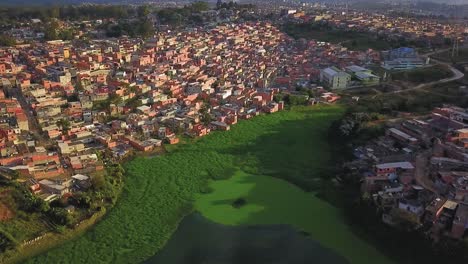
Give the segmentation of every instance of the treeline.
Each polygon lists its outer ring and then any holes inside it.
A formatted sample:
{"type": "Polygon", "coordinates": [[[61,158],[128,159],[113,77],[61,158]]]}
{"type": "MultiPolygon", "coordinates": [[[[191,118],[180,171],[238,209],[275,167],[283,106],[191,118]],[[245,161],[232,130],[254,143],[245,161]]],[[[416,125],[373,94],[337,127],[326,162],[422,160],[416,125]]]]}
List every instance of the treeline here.
{"type": "Polygon", "coordinates": [[[122,20],[115,24],[110,24],[106,25],[106,33],[107,37],[113,37],[117,38],[123,36],[121,35],[126,35],[132,37],[138,37],[147,38],[154,34],[155,30],[154,25],[150,20],[144,19],[141,19],[133,21],[126,20],[122,20]]]}
{"type": "Polygon", "coordinates": [[[236,9],[240,10],[245,9],[254,9],[257,7],[253,4],[240,4],[236,2],[231,1],[229,2],[224,2],[218,5],[217,4],[217,9],[236,9]]]}
{"type": "Polygon", "coordinates": [[[115,5],[81,5],[77,6],[65,6],[23,7],[0,7],[0,18],[4,21],[18,21],[32,19],[39,19],[47,21],[53,18],[64,20],[80,20],[95,19],[118,18],[125,18],[137,15],[137,8],[131,6],[115,5]]]}
{"type": "Polygon", "coordinates": [[[392,73],[391,76],[392,80],[398,80],[407,81],[415,83],[427,83],[437,81],[442,79],[451,77],[453,74],[451,70],[447,67],[442,65],[434,65],[436,66],[422,68],[409,71],[404,71],[392,73]]]}
{"type": "Polygon", "coordinates": [[[179,8],[165,8],[160,10],[156,13],[159,19],[162,24],[177,25],[188,24],[193,23],[202,22],[203,18],[200,15],[201,12],[210,10],[210,5],[206,2],[198,1],[186,6],[179,8]]]}
{"type": "MultiPolygon", "coordinates": [[[[33,19],[40,19],[46,21],[53,19],[68,20],[72,21],[79,20],[102,19],[122,19],[138,17],[139,18],[154,12],[156,9],[147,5],[138,6],[124,5],[103,5],[96,4],[92,5],[81,5],[59,6],[47,6],[39,7],[35,6],[9,7],[0,7],[0,21],[21,21],[33,19]]],[[[156,13],[161,14],[166,18],[169,17],[173,14],[179,14],[185,18],[189,18],[191,14],[209,10],[211,6],[206,2],[198,1],[180,8],[164,8],[156,13]]]]}
{"type": "Polygon", "coordinates": [[[2,34],[1,36],[0,34],[0,46],[13,46],[17,44],[16,39],[10,36],[2,34]]]}

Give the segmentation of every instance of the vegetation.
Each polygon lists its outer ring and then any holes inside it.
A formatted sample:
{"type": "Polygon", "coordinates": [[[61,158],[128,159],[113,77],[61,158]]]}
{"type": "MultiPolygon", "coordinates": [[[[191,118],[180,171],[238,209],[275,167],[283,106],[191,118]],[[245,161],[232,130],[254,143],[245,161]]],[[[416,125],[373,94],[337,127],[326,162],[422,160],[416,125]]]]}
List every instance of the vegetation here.
{"type": "Polygon", "coordinates": [[[181,8],[167,8],[159,10],[157,14],[162,23],[176,26],[193,23],[201,22],[201,18],[198,13],[209,10],[209,5],[205,2],[198,1],[191,4],[181,8]]]}
{"type": "Polygon", "coordinates": [[[144,17],[134,21],[125,20],[121,20],[116,24],[110,24],[106,25],[106,35],[109,37],[115,37],[117,38],[123,35],[127,35],[131,37],[136,37],[149,38],[155,33],[155,29],[153,23],[149,20],[144,17]]]}
{"type": "Polygon", "coordinates": [[[5,221],[0,221],[0,252],[4,252],[0,256],[0,263],[13,262],[13,259],[20,259],[30,255],[38,248],[46,249],[63,241],[58,240],[54,235],[64,238],[70,238],[76,231],[76,224],[88,219],[92,219],[91,222],[96,220],[95,216],[102,216],[106,210],[105,208],[115,204],[122,188],[124,169],[120,164],[115,164],[102,157],[108,165],[106,173],[92,175],[92,180],[95,185],[89,190],[85,192],[78,192],[66,199],[55,200],[49,203],[31,193],[23,184],[16,181],[17,176],[13,173],[8,181],[5,177],[0,183],[0,195],[9,194],[1,198],[3,204],[14,213],[14,217],[5,221]],[[44,235],[50,237],[54,237],[45,245],[34,245],[24,253],[24,242],[44,235]],[[77,208],[72,214],[64,208],[68,205],[73,205],[77,208]]]}
{"type": "Polygon", "coordinates": [[[353,113],[357,112],[364,113],[368,113],[373,116],[378,115],[386,115],[392,117],[396,117],[399,112],[405,112],[428,113],[435,107],[439,107],[445,104],[453,104],[462,107],[468,107],[468,99],[466,96],[468,89],[462,89],[463,84],[458,82],[450,82],[452,83],[439,84],[427,88],[416,90],[404,91],[400,93],[384,93],[368,96],[364,96],[357,102],[350,102],[349,105],[348,112],[353,113]]]}
{"type": "Polygon", "coordinates": [[[12,46],[16,45],[16,39],[10,36],[6,35],[0,35],[0,46],[12,46]]]}
{"type": "Polygon", "coordinates": [[[125,18],[136,11],[135,9],[129,6],[113,5],[84,5],[62,6],[57,6],[44,5],[40,6],[26,6],[4,7],[0,7],[0,14],[1,20],[5,22],[26,20],[31,19],[40,19],[44,21],[49,21],[50,19],[73,20],[105,19],[108,18],[125,18]]]}
{"type": "Polygon", "coordinates": [[[446,51],[433,55],[434,58],[438,60],[449,62],[458,63],[464,63],[468,62],[468,49],[466,48],[460,48],[458,52],[458,53],[453,54],[456,56],[452,56],[452,50],[446,51]]]}
{"type": "MultiPolygon", "coordinates": [[[[208,187],[209,178],[225,178],[233,175],[240,169],[250,174],[271,176],[285,179],[296,184],[306,190],[317,190],[323,187],[323,183],[331,178],[329,161],[331,154],[324,139],[331,121],[339,118],[343,111],[340,107],[333,106],[325,107],[306,107],[302,106],[270,115],[262,115],[251,121],[242,121],[227,132],[215,132],[211,135],[197,140],[190,144],[181,144],[165,155],[152,158],[137,158],[126,165],[127,176],[124,190],[119,201],[106,217],[91,230],[80,238],[65,243],[58,248],[28,261],[31,263],[45,263],[66,262],[83,263],[90,259],[100,262],[115,263],[142,261],[161,249],[174,231],[179,221],[193,210],[195,195],[202,192],[206,193],[211,191],[208,187]]],[[[249,203],[240,209],[249,207],[250,199],[249,203]]]]}
{"type": "Polygon", "coordinates": [[[0,231],[0,253],[2,253],[6,251],[15,247],[17,242],[15,240],[9,233],[3,232],[1,229],[0,231]]]}
{"type": "Polygon", "coordinates": [[[392,80],[405,81],[415,83],[427,83],[436,81],[451,77],[453,74],[451,70],[447,67],[442,65],[436,65],[434,66],[421,68],[408,71],[401,71],[393,73],[391,75],[392,80]]]}
{"type": "Polygon", "coordinates": [[[305,23],[297,24],[289,23],[284,26],[283,30],[292,37],[297,38],[313,39],[319,41],[329,42],[335,44],[340,43],[344,46],[352,50],[365,50],[369,49],[384,50],[389,49],[393,46],[396,46],[400,43],[389,44],[389,42],[382,37],[374,36],[376,35],[363,32],[347,31],[340,29],[331,28],[330,26],[316,23],[305,23]]]}

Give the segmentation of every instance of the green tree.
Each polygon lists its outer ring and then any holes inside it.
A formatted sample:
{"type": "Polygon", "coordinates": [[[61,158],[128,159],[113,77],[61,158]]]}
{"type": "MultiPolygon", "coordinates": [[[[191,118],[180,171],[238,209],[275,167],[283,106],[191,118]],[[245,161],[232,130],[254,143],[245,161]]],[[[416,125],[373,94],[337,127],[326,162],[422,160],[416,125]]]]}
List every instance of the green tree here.
{"type": "Polygon", "coordinates": [[[101,174],[98,174],[93,177],[92,178],[91,183],[92,181],[92,185],[95,190],[101,190],[105,188],[106,184],[105,176],[101,174]]]}
{"type": "Polygon", "coordinates": [[[139,29],[138,32],[140,36],[144,38],[148,38],[154,35],[155,30],[154,27],[153,23],[151,21],[144,19],[146,20],[141,21],[139,25],[139,29]]]}
{"type": "Polygon", "coordinates": [[[56,207],[57,208],[53,208],[48,211],[47,214],[51,221],[58,225],[60,225],[65,226],[70,224],[72,220],[71,216],[70,216],[66,210],[62,208],[56,207]]]}
{"type": "Polygon", "coordinates": [[[68,132],[70,128],[70,124],[69,120],[63,118],[59,120],[56,123],[57,126],[61,128],[62,132],[64,135],[68,132]]]}
{"type": "Polygon", "coordinates": [[[139,6],[137,10],[137,13],[140,18],[143,18],[147,16],[151,13],[150,8],[148,5],[141,5],[143,6],[139,6]]]}
{"type": "Polygon", "coordinates": [[[208,2],[198,1],[191,4],[190,9],[196,12],[200,12],[209,10],[210,8],[208,2]]]}
{"type": "Polygon", "coordinates": [[[6,35],[0,35],[0,46],[12,46],[16,45],[16,39],[10,36],[6,35]]]}
{"type": "Polygon", "coordinates": [[[58,39],[58,31],[59,25],[57,21],[53,21],[49,23],[45,29],[44,33],[45,35],[45,40],[54,40],[58,39]]]}
{"type": "Polygon", "coordinates": [[[72,31],[67,29],[68,30],[62,30],[58,35],[58,37],[62,40],[72,40],[74,37],[74,35],[72,31]]]}
{"type": "Polygon", "coordinates": [[[3,231],[0,231],[0,253],[2,253],[15,247],[17,243],[13,237],[8,233],[3,231]]]}

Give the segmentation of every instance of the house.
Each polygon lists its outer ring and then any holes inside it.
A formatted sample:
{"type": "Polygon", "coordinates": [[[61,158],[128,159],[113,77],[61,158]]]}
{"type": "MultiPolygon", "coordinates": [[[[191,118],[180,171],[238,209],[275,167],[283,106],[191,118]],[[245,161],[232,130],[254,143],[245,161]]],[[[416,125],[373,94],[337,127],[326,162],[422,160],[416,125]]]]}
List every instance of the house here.
{"type": "Polygon", "coordinates": [[[352,78],[356,79],[362,83],[364,85],[375,85],[379,83],[381,78],[373,74],[371,70],[359,66],[353,65],[345,68],[347,73],[349,73],[352,77],[352,78]]]}
{"type": "Polygon", "coordinates": [[[443,206],[447,200],[448,199],[437,197],[439,198],[435,198],[428,206],[426,206],[424,218],[426,222],[431,223],[435,222],[436,220],[440,215],[442,211],[443,207],[443,206]]]}
{"type": "Polygon", "coordinates": [[[153,150],[155,146],[151,142],[147,141],[141,141],[131,137],[126,137],[127,141],[128,140],[130,145],[134,148],[140,151],[147,152],[153,150]]]}
{"type": "Polygon", "coordinates": [[[214,130],[218,130],[225,131],[230,130],[230,126],[227,124],[223,122],[215,121],[214,121],[210,123],[210,125],[214,130]]]}
{"type": "Polygon", "coordinates": [[[63,195],[68,192],[69,192],[68,187],[66,187],[63,183],[59,183],[49,180],[45,179],[38,182],[41,188],[44,192],[52,194],[63,195]]]}
{"type": "Polygon", "coordinates": [[[421,67],[423,67],[425,64],[424,60],[419,57],[415,49],[404,47],[395,49],[382,52],[382,56],[384,60],[382,67],[389,70],[409,70],[421,67]]]}
{"type": "Polygon", "coordinates": [[[377,176],[382,176],[387,177],[390,179],[396,179],[398,175],[396,174],[399,173],[407,173],[412,174],[414,171],[414,167],[410,162],[404,161],[402,162],[385,163],[377,164],[375,167],[375,171],[377,176]]]}
{"type": "Polygon", "coordinates": [[[420,201],[412,199],[402,199],[399,201],[398,208],[419,216],[423,215],[424,209],[423,205],[420,201]]]}
{"type": "Polygon", "coordinates": [[[72,175],[73,183],[80,188],[87,189],[92,186],[91,185],[90,177],[85,175],[80,174],[72,175]]]}
{"type": "Polygon", "coordinates": [[[452,237],[459,239],[462,239],[466,234],[466,230],[468,230],[468,204],[462,203],[461,202],[458,206],[452,225],[451,233],[452,237]]]}
{"type": "Polygon", "coordinates": [[[178,137],[177,138],[174,134],[168,137],[166,137],[166,141],[169,142],[167,143],[172,145],[174,144],[178,144],[179,142],[180,141],[178,137]]]}
{"type": "Polygon", "coordinates": [[[402,131],[395,128],[391,128],[387,130],[387,135],[392,137],[403,143],[408,144],[415,144],[419,141],[417,139],[406,133],[402,131]]]}
{"type": "Polygon", "coordinates": [[[198,124],[194,125],[191,131],[189,134],[196,137],[201,137],[206,135],[210,133],[212,131],[207,127],[206,127],[201,124],[198,124]]]}

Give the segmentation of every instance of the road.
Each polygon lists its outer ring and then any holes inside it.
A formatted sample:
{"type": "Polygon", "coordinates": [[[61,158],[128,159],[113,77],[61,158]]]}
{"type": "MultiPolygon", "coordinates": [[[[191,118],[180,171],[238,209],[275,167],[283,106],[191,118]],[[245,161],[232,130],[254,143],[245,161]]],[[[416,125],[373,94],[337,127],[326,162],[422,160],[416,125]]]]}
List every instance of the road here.
{"type": "Polygon", "coordinates": [[[415,180],[418,185],[422,186],[423,188],[431,191],[437,195],[437,191],[432,180],[429,178],[428,169],[428,163],[430,155],[430,151],[426,151],[417,155],[415,162],[415,174],[414,172],[415,180]]]}
{"type": "Polygon", "coordinates": [[[451,82],[454,81],[458,80],[464,77],[464,73],[453,67],[451,64],[432,59],[432,61],[436,62],[439,64],[447,66],[452,72],[454,76],[447,78],[432,82],[420,84],[412,88],[401,90],[399,90],[386,93],[388,94],[396,94],[411,91],[418,90],[430,87],[434,85],[451,82]]]}
{"type": "Polygon", "coordinates": [[[24,112],[28,119],[29,129],[38,139],[41,142],[47,142],[48,140],[41,134],[39,123],[38,123],[36,118],[33,114],[33,110],[29,103],[27,101],[22,92],[20,88],[13,88],[9,91],[11,91],[11,95],[17,99],[20,104],[22,109],[24,110],[24,112]]]}

